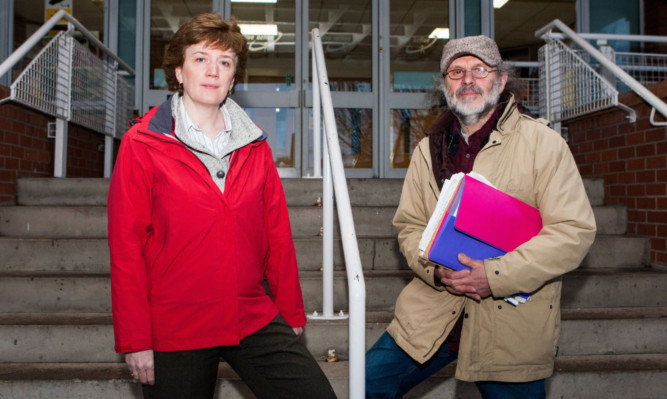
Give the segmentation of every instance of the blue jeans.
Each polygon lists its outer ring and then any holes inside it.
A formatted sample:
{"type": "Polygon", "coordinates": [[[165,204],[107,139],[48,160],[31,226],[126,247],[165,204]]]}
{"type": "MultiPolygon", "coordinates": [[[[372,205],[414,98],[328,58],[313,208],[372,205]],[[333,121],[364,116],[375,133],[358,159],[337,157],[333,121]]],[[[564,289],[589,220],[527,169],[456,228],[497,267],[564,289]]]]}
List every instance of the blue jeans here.
{"type": "MultiPolygon", "coordinates": [[[[397,345],[391,336],[386,331],[366,354],[366,398],[370,399],[383,398],[400,398],[414,387],[448,364],[457,359],[457,353],[451,350],[448,345],[443,344],[434,356],[425,363],[421,364],[413,359],[397,345]]],[[[475,382],[477,387],[484,399],[542,399],[546,397],[545,390],[545,379],[524,383],[508,383],[488,381],[475,382]]]]}

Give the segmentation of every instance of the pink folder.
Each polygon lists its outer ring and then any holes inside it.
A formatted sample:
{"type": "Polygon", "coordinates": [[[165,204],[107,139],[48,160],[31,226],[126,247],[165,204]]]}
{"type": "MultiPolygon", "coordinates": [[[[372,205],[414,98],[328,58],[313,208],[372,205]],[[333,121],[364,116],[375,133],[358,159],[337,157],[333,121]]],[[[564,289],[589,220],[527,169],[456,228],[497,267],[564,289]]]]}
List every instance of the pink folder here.
{"type": "Polygon", "coordinates": [[[461,252],[476,259],[484,259],[504,255],[539,233],[542,227],[541,217],[537,209],[507,194],[469,176],[465,176],[453,198],[450,208],[444,216],[436,234],[427,251],[427,257],[432,261],[454,270],[469,269],[458,261],[457,255],[461,252]]]}

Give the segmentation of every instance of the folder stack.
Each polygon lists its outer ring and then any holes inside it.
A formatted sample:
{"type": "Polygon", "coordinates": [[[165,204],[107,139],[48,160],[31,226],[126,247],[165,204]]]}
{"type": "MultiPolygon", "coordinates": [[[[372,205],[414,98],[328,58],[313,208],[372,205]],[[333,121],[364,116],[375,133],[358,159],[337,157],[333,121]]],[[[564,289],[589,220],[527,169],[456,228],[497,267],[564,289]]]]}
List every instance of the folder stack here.
{"type": "Polygon", "coordinates": [[[475,259],[486,259],[500,256],[512,251],[539,233],[542,227],[542,222],[539,210],[495,188],[482,175],[472,172],[469,174],[457,173],[444,184],[435,210],[424,231],[419,246],[420,252],[424,258],[452,270],[470,269],[458,261],[458,254],[463,253],[475,259]]]}

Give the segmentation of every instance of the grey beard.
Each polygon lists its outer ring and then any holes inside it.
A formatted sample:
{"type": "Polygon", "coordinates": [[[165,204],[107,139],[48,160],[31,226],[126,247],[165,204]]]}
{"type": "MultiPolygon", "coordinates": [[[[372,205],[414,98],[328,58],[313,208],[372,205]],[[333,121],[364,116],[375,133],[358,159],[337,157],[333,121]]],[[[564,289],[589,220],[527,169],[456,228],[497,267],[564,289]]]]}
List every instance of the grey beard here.
{"type": "Polygon", "coordinates": [[[445,87],[443,90],[447,103],[452,113],[458,118],[462,125],[468,126],[476,124],[478,122],[492,110],[498,103],[500,95],[500,83],[499,79],[496,79],[489,94],[485,98],[483,103],[477,106],[470,106],[458,101],[456,96],[462,94],[465,91],[472,91],[479,94],[483,94],[482,90],[477,87],[463,87],[457,90],[456,94],[452,95],[445,87]]]}

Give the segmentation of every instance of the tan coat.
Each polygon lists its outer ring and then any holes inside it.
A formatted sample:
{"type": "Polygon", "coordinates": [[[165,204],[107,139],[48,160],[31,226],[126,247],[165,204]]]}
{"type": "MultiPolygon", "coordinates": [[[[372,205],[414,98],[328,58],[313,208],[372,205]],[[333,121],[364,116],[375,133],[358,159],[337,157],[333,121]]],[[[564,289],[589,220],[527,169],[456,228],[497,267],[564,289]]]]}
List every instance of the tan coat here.
{"type": "Polygon", "coordinates": [[[592,210],[575,162],[564,140],[541,121],[519,113],[510,101],[485,146],[477,156],[473,169],[487,178],[499,189],[539,209],[544,227],[538,235],[505,256],[485,260],[485,268],[492,295],[479,302],[449,293],[433,283],[434,264],[419,258],[418,242],[438,199],[439,191],[431,166],[428,137],[421,141],[413,154],[394,221],[401,250],[416,276],[402,291],[396,303],[395,317],[387,329],[400,347],[421,364],[428,360],[443,343],[460,315],[464,316],[456,378],[467,381],[487,380],[513,382],[533,381],[552,375],[560,329],[561,276],[579,266],[594,239],[596,227],[592,210]],[[529,302],[515,307],[504,301],[504,297],[518,292],[532,292],[529,302]]]}

